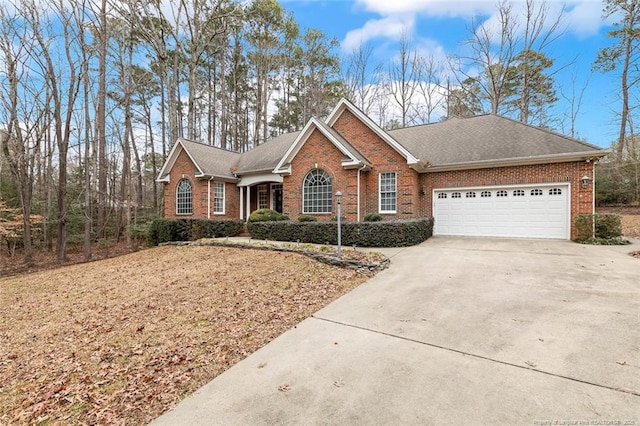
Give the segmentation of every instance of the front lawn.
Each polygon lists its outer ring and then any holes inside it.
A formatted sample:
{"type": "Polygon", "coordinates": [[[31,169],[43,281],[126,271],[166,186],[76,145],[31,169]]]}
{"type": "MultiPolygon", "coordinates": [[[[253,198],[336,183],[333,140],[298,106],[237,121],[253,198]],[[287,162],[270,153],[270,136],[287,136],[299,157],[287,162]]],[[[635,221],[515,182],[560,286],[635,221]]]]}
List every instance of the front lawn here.
{"type": "Polygon", "coordinates": [[[0,424],[31,423],[140,424],[147,423],[234,364],[325,305],[363,282],[367,277],[353,271],[323,264],[299,254],[219,247],[164,246],[102,261],[0,279],[0,424]]]}

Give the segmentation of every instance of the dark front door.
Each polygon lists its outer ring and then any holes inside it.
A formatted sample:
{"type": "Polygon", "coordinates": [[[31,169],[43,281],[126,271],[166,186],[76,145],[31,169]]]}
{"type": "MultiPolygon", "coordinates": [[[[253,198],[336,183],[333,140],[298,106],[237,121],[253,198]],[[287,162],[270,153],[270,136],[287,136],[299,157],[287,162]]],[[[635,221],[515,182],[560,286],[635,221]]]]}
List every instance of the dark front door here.
{"type": "Polygon", "coordinates": [[[274,210],[278,212],[279,213],[283,213],[283,191],[281,187],[279,188],[274,188],[274,210]]]}

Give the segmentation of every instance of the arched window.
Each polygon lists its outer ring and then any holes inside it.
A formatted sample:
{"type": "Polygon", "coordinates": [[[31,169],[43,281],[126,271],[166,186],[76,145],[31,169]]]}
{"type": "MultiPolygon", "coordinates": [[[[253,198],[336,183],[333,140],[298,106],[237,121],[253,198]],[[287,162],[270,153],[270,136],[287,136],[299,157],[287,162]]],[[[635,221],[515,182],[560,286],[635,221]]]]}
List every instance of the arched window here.
{"type": "Polygon", "coordinates": [[[176,209],[177,214],[193,214],[192,201],[192,185],[188,179],[183,179],[179,181],[177,186],[176,209]]]}
{"type": "Polygon", "coordinates": [[[315,169],[308,173],[305,178],[303,184],[303,213],[332,213],[332,184],[330,176],[323,170],[319,169],[315,169]]]}

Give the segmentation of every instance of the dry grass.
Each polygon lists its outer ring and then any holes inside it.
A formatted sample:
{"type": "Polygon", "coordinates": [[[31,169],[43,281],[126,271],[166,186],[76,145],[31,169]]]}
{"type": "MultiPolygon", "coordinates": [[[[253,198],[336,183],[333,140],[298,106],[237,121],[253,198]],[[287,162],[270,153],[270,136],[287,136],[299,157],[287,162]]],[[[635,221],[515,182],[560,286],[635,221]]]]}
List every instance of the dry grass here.
{"type": "Polygon", "coordinates": [[[112,259],[0,279],[0,424],[137,424],[146,423],[228,368],[326,304],[363,282],[367,278],[350,270],[324,265],[299,254],[216,247],[171,247],[151,249],[112,259]]]}
{"type": "Polygon", "coordinates": [[[636,238],[640,238],[640,215],[623,215],[622,218],[623,235],[627,237],[636,238]]]}
{"type": "Polygon", "coordinates": [[[612,213],[622,215],[622,220],[623,236],[630,238],[640,238],[640,206],[624,206],[614,207],[609,206],[605,207],[599,207],[597,210],[598,213],[612,213]]]}

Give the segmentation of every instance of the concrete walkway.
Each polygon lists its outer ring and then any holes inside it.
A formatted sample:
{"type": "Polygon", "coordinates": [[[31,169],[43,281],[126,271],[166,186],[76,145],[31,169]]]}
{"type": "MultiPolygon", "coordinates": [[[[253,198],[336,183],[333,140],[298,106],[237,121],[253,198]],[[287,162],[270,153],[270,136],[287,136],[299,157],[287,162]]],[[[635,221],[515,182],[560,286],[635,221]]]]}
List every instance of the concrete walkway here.
{"type": "Polygon", "coordinates": [[[279,424],[640,424],[640,261],[625,254],[640,248],[637,240],[633,246],[615,247],[585,246],[566,241],[453,238],[435,237],[420,245],[393,252],[391,267],[315,314],[236,365],[152,423],[156,425],[279,424]]]}

